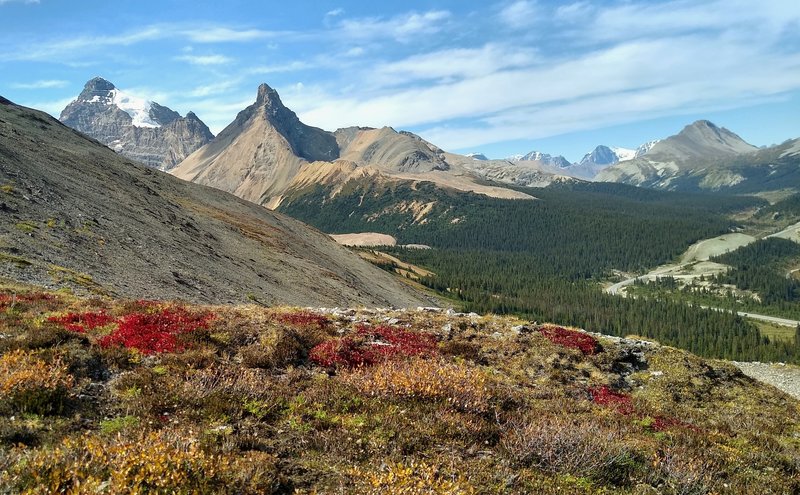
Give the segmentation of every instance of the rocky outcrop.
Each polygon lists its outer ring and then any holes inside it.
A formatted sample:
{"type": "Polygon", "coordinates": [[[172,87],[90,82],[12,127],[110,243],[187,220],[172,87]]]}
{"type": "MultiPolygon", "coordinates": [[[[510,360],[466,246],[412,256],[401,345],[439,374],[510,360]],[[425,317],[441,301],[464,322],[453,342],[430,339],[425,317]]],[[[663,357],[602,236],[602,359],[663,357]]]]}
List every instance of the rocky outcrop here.
{"type": "Polygon", "coordinates": [[[131,96],[118,89],[110,81],[97,77],[87,82],[79,96],[62,111],[60,120],[67,125],[94,138],[123,155],[151,167],[166,170],[172,169],[190,154],[214,138],[207,126],[192,111],[184,117],[167,107],[131,96]]]}

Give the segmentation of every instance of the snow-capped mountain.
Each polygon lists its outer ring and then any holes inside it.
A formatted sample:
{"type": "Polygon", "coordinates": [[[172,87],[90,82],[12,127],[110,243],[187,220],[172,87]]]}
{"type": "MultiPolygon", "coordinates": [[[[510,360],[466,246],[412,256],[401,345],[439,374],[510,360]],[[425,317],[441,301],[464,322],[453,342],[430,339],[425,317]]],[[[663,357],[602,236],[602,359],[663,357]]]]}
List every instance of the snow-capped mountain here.
{"type": "Polygon", "coordinates": [[[211,140],[213,136],[208,128],[194,113],[190,112],[184,117],[169,108],[118,89],[110,81],[97,77],[87,82],[82,92],[61,113],[60,120],[65,124],[98,140],[121,154],[152,167],[167,170],[173,168],[190,154],[211,140]]]}
{"type": "Polygon", "coordinates": [[[485,161],[489,160],[484,154],[476,152],[472,152],[474,153],[468,153],[466,156],[475,160],[481,161],[485,161]]]}
{"type": "Polygon", "coordinates": [[[618,163],[635,159],[647,153],[659,140],[654,140],[643,144],[635,149],[600,145],[585,155],[579,162],[571,163],[561,155],[552,155],[536,151],[525,154],[510,155],[506,160],[512,162],[536,162],[547,167],[559,173],[565,173],[573,177],[590,180],[603,170],[618,163]]]}
{"type": "Polygon", "coordinates": [[[719,127],[706,120],[700,120],[686,126],[677,134],[663,140],[645,143],[636,151],[641,153],[634,159],[616,164],[601,171],[595,178],[600,181],[619,182],[640,186],[666,189],[718,189],[732,187],[746,180],[750,171],[743,173],[731,159],[744,154],[754,153],[758,149],[727,129],[719,127]],[[724,165],[726,159],[733,164],[730,166],[724,165]]]}
{"type": "MultiPolygon", "coordinates": [[[[641,145],[635,150],[635,154],[633,158],[638,158],[647,153],[657,144],[663,140],[657,139],[645,143],[641,145]]],[[[619,161],[624,161],[623,159],[619,161]]]]}
{"type": "Polygon", "coordinates": [[[532,151],[523,155],[514,155],[506,159],[512,162],[536,162],[540,164],[561,168],[569,167],[571,164],[567,159],[562,156],[558,155],[555,156],[537,151],[532,151]]]}

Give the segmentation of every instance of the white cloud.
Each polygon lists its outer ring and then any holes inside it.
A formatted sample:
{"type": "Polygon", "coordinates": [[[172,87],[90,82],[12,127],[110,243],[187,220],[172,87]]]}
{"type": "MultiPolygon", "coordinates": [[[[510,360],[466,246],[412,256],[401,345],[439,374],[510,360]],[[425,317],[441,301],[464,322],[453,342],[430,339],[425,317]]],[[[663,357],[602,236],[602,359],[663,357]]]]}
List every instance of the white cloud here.
{"type": "Polygon", "coordinates": [[[252,67],[246,71],[249,74],[255,74],[253,75],[293,72],[317,67],[317,64],[303,61],[294,61],[285,63],[272,65],[264,65],[252,67]]]}
{"type": "Polygon", "coordinates": [[[240,85],[242,81],[240,77],[233,79],[228,79],[218,82],[199,86],[190,90],[181,96],[196,97],[205,97],[210,95],[214,95],[226,92],[240,85]]]}
{"type": "Polygon", "coordinates": [[[354,94],[346,98],[335,97],[324,99],[301,115],[311,124],[326,128],[353,125],[430,126],[432,135],[442,140],[439,145],[463,147],[500,140],[557,132],[631,118],[652,118],[653,112],[684,112],[691,108],[707,107],[732,102],[744,107],[754,101],[800,88],[800,55],[768,54],[760,46],[742,41],[721,46],[696,35],[665,40],[639,41],[617,45],[575,58],[568,58],[528,67],[509,69],[498,67],[492,72],[458,80],[394,91],[377,91],[373,94],[354,94]],[[480,125],[445,127],[437,123],[458,119],[480,120],[480,125]]]}
{"type": "Polygon", "coordinates": [[[342,36],[349,39],[380,39],[387,38],[402,42],[410,42],[414,36],[422,34],[432,34],[441,31],[443,25],[451,16],[450,11],[434,10],[421,13],[413,12],[393,17],[389,19],[381,18],[363,18],[343,20],[339,26],[339,31],[342,36]]]}
{"type": "Polygon", "coordinates": [[[508,26],[517,29],[530,26],[536,18],[538,9],[535,1],[529,0],[517,0],[501,10],[499,16],[502,22],[508,26]]]}
{"type": "Polygon", "coordinates": [[[414,81],[460,79],[478,77],[505,69],[526,66],[531,64],[538,59],[533,49],[508,45],[490,43],[478,48],[457,48],[416,55],[397,61],[380,64],[369,69],[371,82],[384,86],[394,86],[406,84],[414,81]]]}
{"type": "Polygon", "coordinates": [[[0,0],[0,5],[6,4],[9,3],[13,3],[34,4],[39,4],[41,0],[0,0]]]}
{"type": "Polygon", "coordinates": [[[227,64],[233,61],[232,58],[222,55],[185,55],[176,57],[175,60],[183,61],[195,65],[205,66],[212,65],[218,65],[227,64]]]}
{"type": "Polygon", "coordinates": [[[24,83],[15,83],[10,86],[17,89],[43,89],[60,88],[66,86],[70,82],[63,80],[39,80],[34,82],[24,83]]]}
{"type": "Polygon", "coordinates": [[[240,30],[224,27],[206,27],[193,30],[184,30],[180,33],[191,41],[201,43],[240,42],[246,42],[272,38],[277,38],[286,34],[280,32],[268,31],[257,29],[248,29],[240,30]]]}
{"type": "Polygon", "coordinates": [[[586,20],[588,16],[590,16],[594,10],[594,8],[589,2],[583,1],[579,1],[571,4],[562,5],[556,8],[554,15],[558,20],[572,22],[582,22],[586,20]]]}
{"type": "Polygon", "coordinates": [[[38,61],[45,60],[68,64],[72,62],[71,58],[77,57],[111,47],[130,46],[142,43],[167,39],[183,39],[197,43],[248,42],[276,38],[288,39],[294,34],[287,32],[280,32],[251,29],[242,30],[225,27],[210,25],[189,29],[183,24],[153,24],[123,33],[112,35],[81,35],[70,38],[52,39],[36,43],[25,43],[0,53],[0,61],[38,61]]]}
{"type": "Polygon", "coordinates": [[[365,48],[360,46],[356,46],[349,49],[344,53],[344,56],[349,57],[358,57],[362,56],[366,53],[366,49],[365,48]]]}
{"type": "Polygon", "coordinates": [[[325,15],[327,17],[335,17],[343,15],[346,11],[342,8],[337,8],[327,12],[325,15]]]}

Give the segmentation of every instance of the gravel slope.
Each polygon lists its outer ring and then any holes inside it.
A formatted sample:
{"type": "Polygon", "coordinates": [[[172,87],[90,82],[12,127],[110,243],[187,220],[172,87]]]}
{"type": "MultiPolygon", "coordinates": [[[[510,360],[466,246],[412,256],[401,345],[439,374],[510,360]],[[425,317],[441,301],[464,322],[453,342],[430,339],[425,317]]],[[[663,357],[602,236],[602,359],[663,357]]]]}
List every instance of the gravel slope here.
{"type": "Polygon", "coordinates": [[[751,377],[762,382],[772,385],[790,395],[800,400],[800,368],[791,365],[760,363],[756,362],[733,362],[742,372],[751,377]]]}
{"type": "Polygon", "coordinates": [[[129,161],[95,141],[67,127],[45,113],[21,107],[0,98],[0,276],[53,288],[66,286],[74,289],[132,298],[179,299],[202,303],[258,302],[267,304],[407,307],[432,304],[426,297],[339,245],[324,234],[296,220],[215,189],[193,184],[129,161]]]}

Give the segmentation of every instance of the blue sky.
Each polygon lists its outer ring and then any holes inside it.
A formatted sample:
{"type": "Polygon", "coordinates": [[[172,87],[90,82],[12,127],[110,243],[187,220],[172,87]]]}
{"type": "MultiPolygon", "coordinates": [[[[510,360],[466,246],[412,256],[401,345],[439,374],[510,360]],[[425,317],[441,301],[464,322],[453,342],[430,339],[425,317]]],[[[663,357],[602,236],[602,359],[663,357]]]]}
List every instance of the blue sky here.
{"type": "Polygon", "coordinates": [[[549,2],[544,0],[367,2],[326,0],[193,2],[172,0],[125,2],[70,0],[0,0],[0,94],[16,102],[58,114],[92,76],[101,75],[130,93],[157,101],[182,113],[192,110],[217,133],[254,99],[258,83],[265,82],[278,90],[285,103],[307,123],[331,130],[348,125],[383,126],[409,130],[452,152],[480,151],[494,158],[537,149],[576,160],[597,144],[633,147],[648,140],[673,134],[692,121],[703,117],[729,128],[757,146],[800,137],[800,3],[796,0],[705,0],[573,2],[549,2]]]}

